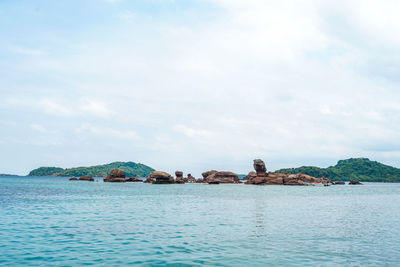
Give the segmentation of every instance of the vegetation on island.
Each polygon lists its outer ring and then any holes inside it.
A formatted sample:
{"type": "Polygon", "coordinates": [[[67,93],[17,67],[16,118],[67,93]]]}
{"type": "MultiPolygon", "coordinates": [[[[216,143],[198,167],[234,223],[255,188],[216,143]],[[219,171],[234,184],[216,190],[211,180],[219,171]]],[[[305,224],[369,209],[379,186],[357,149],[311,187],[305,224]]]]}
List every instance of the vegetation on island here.
{"type": "Polygon", "coordinates": [[[351,180],[358,180],[366,182],[400,182],[400,169],[380,163],[376,161],[372,161],[367,158],[351,158],[344,160],[339,160],[335,166],[331,166],[327,168],[322,168],[311,166],[304,166],[297,168],[290,168],[277,170],[277,172],[295,174],[302,173],[320,178],[323,177],[327,178],[333,181],[342,180],[346,181],[351,180]]]}
{"type": "Polygon", "coordinates": [[[150,167],[140,163],[130,162],[113,162],[113,163],[88,167],[83,167],[69,168],[65,169],[56,167],[42,167],[32,170],[29,174],[29,176],[63,176],[67,177],[78,176],[106,177],[112,169],[119,169],[125,172],[127,176],[132,177],[147,177],[154,169],[150,167]]]}

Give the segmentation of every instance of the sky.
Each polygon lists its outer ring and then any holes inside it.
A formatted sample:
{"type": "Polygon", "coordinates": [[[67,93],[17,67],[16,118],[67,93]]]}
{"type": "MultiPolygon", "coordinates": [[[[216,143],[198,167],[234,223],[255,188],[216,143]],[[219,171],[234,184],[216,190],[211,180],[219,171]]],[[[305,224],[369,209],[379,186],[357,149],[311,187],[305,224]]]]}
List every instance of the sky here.
{"type": "Polygon", "coordinates": [[[205,0],[81,0],[59,1],[0,0],[0,173],[26,174],[39,166],[77,167],[124,161],[139,162],[170,173],[179,170],[199,176],[205,170],[213,169],[247,173],[252,170],[253,158],[265,160],[268,170],[305,165],[325,167],[333,165],[339,160],[354,157],[367,157],[400,168],[400,1],[340,0],[331,1],[205,0]]]}

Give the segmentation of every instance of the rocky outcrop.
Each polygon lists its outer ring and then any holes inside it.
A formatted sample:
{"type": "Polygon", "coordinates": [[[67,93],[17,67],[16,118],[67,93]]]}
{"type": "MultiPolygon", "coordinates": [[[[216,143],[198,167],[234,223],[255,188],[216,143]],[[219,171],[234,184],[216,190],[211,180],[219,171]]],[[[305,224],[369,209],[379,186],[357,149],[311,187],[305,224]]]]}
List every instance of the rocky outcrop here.
{"type": "Polygon", "coordinates": [[[196,180],[196,183],[204,183],[204,180],[200,178],[196,180]]]}
{"type": "Polygon", "coordinates": [[[247,180],[253,179],[257,177],[256,172],[252,171],[250,171],[246,177],[246,181],[247,180]]]}
{"type": "Polygon", "coordinates": [[[79,179],[75,177],[72,177],[68,180],[73,181],[77,181],[79,179]]]}
{"type": "Polygon", "coordinates": [[[179,184],[183,184],[185,183],[185,179],[183,177],[183,172],[181,171],[177,171],[175,172],[176,180],[175,178],[175,183],[179,184]]]}
{"type": "Polygon", "coordinates": [[[239,179],[238,175],[234,174],[233,172],[225,171],[219,171],[214,173],[213,173],[205,178],[207,182],[207,183],[211,184],[228,183],[239,183],[239,179]]]}
{"type": "Polygon", "coordinates": [[[105,178],[104,181],[105,182],[126,182],[126,175],[124,171],[117,169],[113,169],[112,171],[111,169],[110,175],[105,178]]]}
{"type": "Polygon", "coordinates": [[[300,186],[307,185],[315,183],[321,183],[326,180],[321,179],[310,176],[305,174],[300,174],[302,173],[297,174],[279,173],[279,172],[271,174],[266,172],[267,170],[264,162],[260,159],[255,159],[253,166],[256,172],[250,172],[247,176],[247,180],[246,184],[265,185],[295,185],[300,186]]]}
{"type": "Polygon", "coordinates": [[[267,170],[264,162],[260,159],[255,159],[253,162],[253,166],[256,172],[257,177],[260,177],[267,176],[266,172],[267,170]]]}
{"type": "Polygon", "coordinates": [[[79,180],[88,181],[89,181],[93,182],[94,180],[95,179],[89,176],[83,176],[79,177],[79,180]]]}
{"type": "Polygon", "coordinates": [[[165,172],[159,171],[154,171],[149,175],[150,179],[153,179],[153,184],[174,184],[175,182],[174,178],[169,174],[165,172]]]}
{"type": "Polygon", "coordinates": [[[195,177],[194,177],[189,173],[187,178],[187,182],[190,183],[196,183],[196,181],[195,177]]]}
{"type": "Polygon", "coordinates": [[[349,185],[362,185],[362,183],[357,180],[350,180],[349,183],[349,185]]]}
{"type": "MultiPolygon", "coordinates": [[[[215,170],[211,170],[209,171],[203,172],[202,175],[203,177],[202,182],[206,183],[208,182],[207,178],[212,175],[218,172],[215,170]]],[[[199,180],[201,180],[200,178],[199,180]]]]}
{"type": "Polygon", "coordinates": [[[126,182],[144,182],[142,180],[135,177],[130,177],[126,179],[126,182]]]}

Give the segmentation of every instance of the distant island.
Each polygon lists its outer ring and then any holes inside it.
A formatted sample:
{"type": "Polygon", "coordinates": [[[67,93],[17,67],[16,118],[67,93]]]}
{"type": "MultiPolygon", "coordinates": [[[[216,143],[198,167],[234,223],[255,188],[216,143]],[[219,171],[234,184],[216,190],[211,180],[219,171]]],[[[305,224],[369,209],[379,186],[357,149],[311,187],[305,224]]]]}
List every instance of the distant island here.
{"type": "Polygon", "coordinates": [[[32,170],[29,174],[29,176],[62,176],[67,177],[78,176],[105,177],[109,174],[112,169],[119,169],[125,172],[127,176],[136,177],[147,177],[154,169],[150,167],[140,163],[130,162],[114,162],[109,164],[99,165],[87,167],[83,167],[69,168],[65,169],[57,167],[42,167],[32,170]]]}
{"type": "Polygon", "coordinates": [[[367,158],[351,158],[344,160],[339,160],[335,166],[331,166],[327,168],[321,168],[313,166],[304,166],[297,168],[290,168],[277,170],[276,172],[295,174],[298,173],[302,173],[316,177],[324,177],[333,181],[342,180],[358,180],[366,182],[400,182],[400,169],[380,163],[376,161],[372,161],[367,158]]]}
{"type": "Polygon", "coordinates": [[[19,175],[11,174],[0,174],[0,176],[17,176],[19,175]]]}
{"type": "MultiPolygon", "coordinates": [[[[335,166],[331,166],[327,168],[323,168],[312,166],[304,166],[296,168],[287,168],[278,170],[272,173],[283,173],[296,174],[301,173],[319,178],[324,177],[334,181],[342,181],[357,180],[367,182],[400,182],[400,169],[380,163],[376,161],[372,161],[367,158],[351,158],[344,160],[339,160],[335,166]]],[[[67,177],[78,176],[105,177],[110,174],[112,169],[118,169],[124,171],[128,177],[148,177],[155,169],[141,163],[129,162],[113,162],[113,163],[88,167],[69,168],[65,169],[57,167],[42,167],[32,170],[28,176],[62,176],[67,177]]],[[[239,174],[239,179],[247,179],[247,175],[239,174]]]]}

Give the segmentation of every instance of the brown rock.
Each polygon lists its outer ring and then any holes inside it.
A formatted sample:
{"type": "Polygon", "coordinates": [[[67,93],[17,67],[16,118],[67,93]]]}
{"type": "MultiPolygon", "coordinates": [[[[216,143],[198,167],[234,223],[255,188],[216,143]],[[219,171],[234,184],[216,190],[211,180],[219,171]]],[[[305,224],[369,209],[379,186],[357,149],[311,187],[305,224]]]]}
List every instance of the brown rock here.
{"type": "Polygon", "coordinates": [[[362,185],[362,183],[357,180],[350,180],[349,183],[349,185],[362,185]]]}
{"type": "Polygon", "coordinates": [[[68,180],[73,181],[75,181],[79,179],[75,177],[72,177],[68,180]]]}
{"type": "Polygon", "coordinates": [[[181,171],[176,171],[175,174],[176,176],[175,183],[180,184],[184,184],[186,182],[184,178],[183,177],[183,172],[181,171]]]}
{"type": "Polygon", "coordinates": [[[247,180],[249,180],[253,179],[257,177],[256,172],[252,171],[250,171],[246,177],[247,180]]]}
{"type": "Polygon", "coordinates": [[[111,177],[125,178],[126,176],[125,172],[121,170],[117,169],[113,169],[112,171],[111,169],[110,176],[111,177]]]}
{"type": "Polygon", "coordinates": [[[88,176],[83,176],[79,177],[79,180],[88,181],[94,181],[94,179],[92,177],[88,176]]]}
{"type": "Polygon", "coordinates": [[[194,177],[190,174],[188,174],[187,181],[189,183],[196,183],[196,181],[195,177],[194,177]]]}
{"type": "Polygon", "coordinates": [[[220,183],[239,183],[239,177],[235,174],[233,172],[225,171],[219,171],[208,176],[207,179],[207,183],[213,183],[211,184],[220,183]]]}
{"type": "Polygon", "coordinates": [[[253,165],[254,168],[256,172],[257,176],[266,176],[266,172],[267,170],[264,162],[260,159],[255,159],[253,165]]]}
{"type": "Polygon", "coordinates": [[[205,182],[207,182],[207,177],[209,177],[211,175],[216,173],[218,171],[214,170],[209,170],[211,171],[207,171],[202,173],[204,183],[205,182]]]}
{"type": "Polygon", "coordinates": [[[173,177],[169,174],[165,172],[159,171],[154,171],[150,174],[150,178],[155,179],[153,182],[153,184],[171,184],[175,183],[175,181],[173,177]]]}
{"type": "Polygon", "coordinates": [[[136,177],[130,177],[126,179],[126,182],[143,182],[141,179],[137,179],[136,177]]]}
{"type": "Polygon", "coordinates": [[[105,182],[126,182],[126,175],[124,171],[117,169],[113,169],[112,171],[111,169],[110,175],[105,178],[104,181],[105,182]]]}

